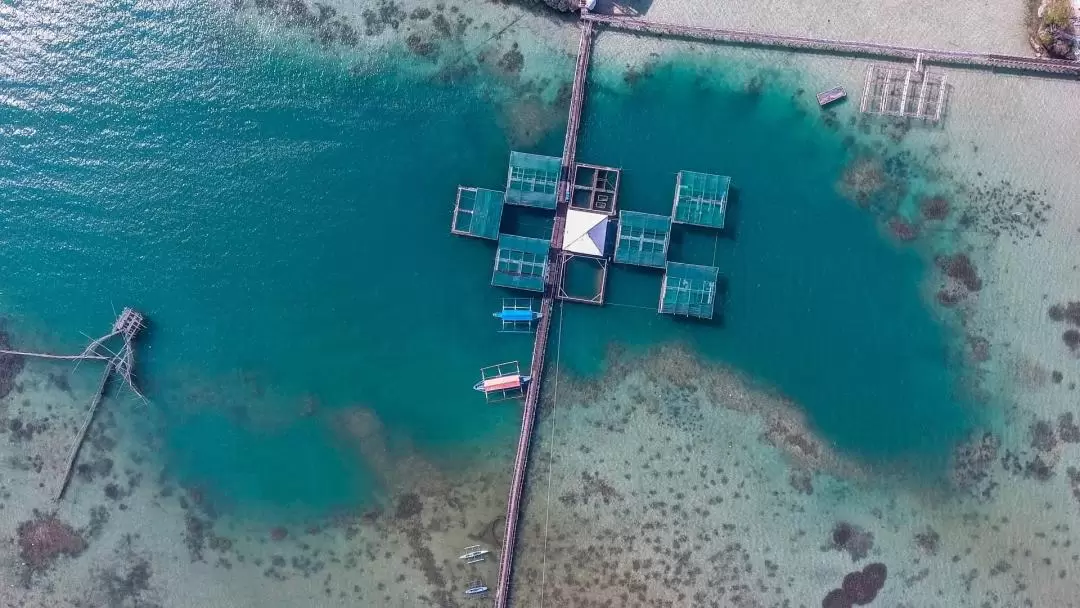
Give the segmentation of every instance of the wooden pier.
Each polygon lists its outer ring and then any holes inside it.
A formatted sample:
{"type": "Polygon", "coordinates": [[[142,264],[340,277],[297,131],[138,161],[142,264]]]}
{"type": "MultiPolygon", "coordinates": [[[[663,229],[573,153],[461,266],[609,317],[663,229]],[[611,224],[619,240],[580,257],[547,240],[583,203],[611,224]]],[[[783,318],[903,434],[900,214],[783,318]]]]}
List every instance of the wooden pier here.
{"type": "Polygon", "coordinates": [[[1008,55],[923,48],[910,46],[764,33],[740,30],[660,23],[632,17],[591,14],[583,11],[581,17],[583,21],[603,24],[616,29],[655,35],[757,46],[908,61],[915,61],[921,54],[921,61],[982,69],[1001,70],[1059,76],[1080,77],[1080,62],[1008,55]]]}
{"type": "Polygon", "coordinates": [[[58,360],[72,360],[76,361],[91,360],[106,361],[106,366],[83,423],[73,443],[55,499],[58,503],[62,499],[68,486],[80,451],[92,422],[101,403],[110,378],[117,373],[137,396],[143,397],[134,383],[134,341],[137,334],[146,327],[142,314],[130,308],[124,308],[109,333],[91,341],[79,355],[60,355],[12,350],[0,350],[0,354],[58,360]],[[116,351],[105,346],[112,339],[120,339],[121,343],[116,351]]]}
{"type": "Polygon", "coordinates": [[[530,369],[531,380],[527,389],[521,428],[507,506],[505,533],[500,557],[499,578],[496,589],[495,608],[506,608],[509,602],[510,586],[522,494],[536,411],[540,397],[541,381],[552,318],[553,305],[565,268],[561,251],[569,200],[573,187],[573,174],[587,74],[592,48],[594,26],[591,21],[582,20],[579,48],[574,77],[569,114],[562,158],[560,178],[557,188],[557,203],[554,226],[550,242],[549,265],[541,307],[541,315],[537,328],[530,369]]]}

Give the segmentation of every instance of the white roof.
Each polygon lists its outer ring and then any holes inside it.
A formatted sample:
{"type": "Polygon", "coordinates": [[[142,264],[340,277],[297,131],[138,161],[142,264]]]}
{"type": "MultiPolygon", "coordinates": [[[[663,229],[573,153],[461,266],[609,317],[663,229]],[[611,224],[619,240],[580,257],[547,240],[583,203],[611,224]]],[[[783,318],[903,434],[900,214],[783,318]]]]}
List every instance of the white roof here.
{"type": "Polygon", "coordinates": [[[563,249],[571,252],[594,256],[604,256],[609,215],[570,209],[567,214],[563,242],[563,249]]]}

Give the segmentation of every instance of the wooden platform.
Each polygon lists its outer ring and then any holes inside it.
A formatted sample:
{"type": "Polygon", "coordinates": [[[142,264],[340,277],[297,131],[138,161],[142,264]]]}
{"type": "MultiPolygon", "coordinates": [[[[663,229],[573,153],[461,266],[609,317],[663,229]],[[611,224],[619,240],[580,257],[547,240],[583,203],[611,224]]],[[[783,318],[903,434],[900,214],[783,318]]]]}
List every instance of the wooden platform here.
{"type": "Polygon", "coordinates": [[[846,98],[847,94],[844,88],[839,86],[817,93],[816,98],[819,106],[823,107],[828,105],[841,99],[846,98]]]}

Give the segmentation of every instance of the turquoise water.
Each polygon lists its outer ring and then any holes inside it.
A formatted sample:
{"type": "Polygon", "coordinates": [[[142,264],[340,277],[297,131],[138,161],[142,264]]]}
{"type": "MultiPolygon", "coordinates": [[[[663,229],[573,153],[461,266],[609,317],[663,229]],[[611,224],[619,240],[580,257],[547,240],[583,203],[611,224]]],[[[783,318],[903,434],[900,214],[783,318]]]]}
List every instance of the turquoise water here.
{"type": "MultiPolygon", "coordinates": [[[[486,405],[470,389],[481,366],[513,358],[528,359],[529,339],[496,335],[490,314],[503,294],[488,287],[493,246],[447,233],[455,185],[500,186],[510,145],[497,123],[499,108],[481,77],[451,86],[402,75],[386,57],[377,69],[351,69],[349,61],[264,42],[205,5],[68,3],[42,8],[18,2],[3,9],[0,178],[5,203],[0,210],[0,303],[16,334],[58,350],[78,348],[82,333],[105,327],[115,306],[132,305],[148,314],[154,327],[141,354],[142,374],[168,474],[240,514],[269,510],[316,515],[363,503],[378,494],[378,478],[339,431],[334,412],[357,405],[376,411],[393,445],[406,443],[444,459],[485,442],[514,443],[519,409],[486,405]]],[[[711,324],[678,323],[632,307],[567,308],[563,358],[574,370],[595,373],[612,340],[641,345],[682,338],[799,401],[824,437],[851,453],[880,460],[943,455],[971,416],[956,394],[946,357],[949,334],[919,297],[927,267],[914,252],[884,240],[872,217],[838,197],[833,186],[849,156],[837,135],[796,111],[784,90],[749,96],[739,84],[683,66],[662,70],[631,91],[596,88],[588,101],[581,159],[624,167],[622,206],[666,213],[678,168],[723,172],[735,177],[734,226],[715,242],[708,233],[680,236],[674,257],[695,263],[716,259],[728,284],[721,320],[711,324]]],[[[609,301],[654,307],[660,278],[648,271],[614,270],[609,301]]],[[[558,154],[562,133],[551,133],[533,151],[558,154]]]]}
{"type": "Polygon", "coordinates": [[[866,458],[889,460],[904,454],[938,459],[970,421],[971,409],[957,400],[949,331],[924,301],[919,289],[930,270],[914,249],[902,247],[883,235],[878,218],[839,196],[835,183],[854,154],[815,117],[790,101],[791,89],[780,85],[759,95],[739,81],[726,82],[719,72],[689,62],[662,69],[628,96],[621,91],[602,91],[592,96],[583,155],[626,167],[623,206],[660,213],[669,213],[675,172],[681,168],[730,174],[735,178],[730,227],[717,239],[708,231],[680,230],[673,236],[672,260],[718,265],[726,282],[726,296],[719,323],[683,325],[684,333],[706,354],[726,362],[777,389],[803,406],[819,431],[841,449],[866,458]]]}

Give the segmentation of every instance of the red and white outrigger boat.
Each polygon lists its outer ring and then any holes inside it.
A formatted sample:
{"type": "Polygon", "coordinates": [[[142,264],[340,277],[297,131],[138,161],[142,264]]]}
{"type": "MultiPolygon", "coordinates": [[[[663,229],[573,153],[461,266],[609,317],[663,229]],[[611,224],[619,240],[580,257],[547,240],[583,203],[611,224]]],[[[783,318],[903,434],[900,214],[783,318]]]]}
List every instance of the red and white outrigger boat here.
{"type": "Polygon", "coordinates": [[[518,398],[522,397],[527,386],[531,380],[531,376],[521,374],[518,362],[514,361],[491,366],[481,369],[481,380],[474,385],[473,389],[483,393],[488,401],[492,402],[518,398]]]}

